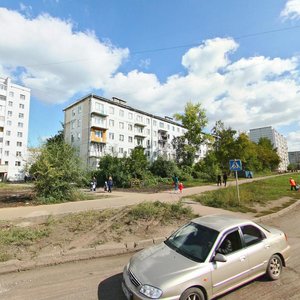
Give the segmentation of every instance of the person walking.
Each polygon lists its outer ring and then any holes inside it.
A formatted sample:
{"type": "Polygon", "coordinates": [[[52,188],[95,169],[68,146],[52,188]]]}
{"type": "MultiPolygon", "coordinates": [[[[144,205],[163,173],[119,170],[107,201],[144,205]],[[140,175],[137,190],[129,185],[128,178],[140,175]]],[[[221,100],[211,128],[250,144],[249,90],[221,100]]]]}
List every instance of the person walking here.
{"type": "Polygon", "coordinates": [[[225,171],[223,174],[223,181],[225,188],[227,184],[227,174],[225,171]]]}
{"type": "Polygon", "coordinates": [[[95,176],[94,175],[92,182],[92,190],[95,191],[96,191],[97,184],[97,180],[95,176]]]}
{"type": "Polygon", "coordinates": [[[174,174],[173,179],[173,181],[175,193],[178,192],[178,188],[179,180],[176,174],[174,174]]]}
{"type": "Polygon", "coordinates": [[[219,175],[218,173],[217,180],[217,186],[222,186],[221,177],[220,173],[219,175]]]}
{"type": "Polygon", "coordinates": [[[182,193],[184,187],[182,182],[180,182],[178,186],[180,193],[182,193]]]}
{"type": "Polygon", "coordinates": [[[112,178],[110,175],[109,178],[107,182],[108,188],[108,192],[112,193],[110,192],[112,192],[113,182],[112,178]]]}
{"type": "Polygon", "coordinates": [[[296,192],[297,189],[296,188],[296,182],[295,181],[291,176],[289,180],[290,184],[290,188],[292,192],[293,188],[296,192]]]}

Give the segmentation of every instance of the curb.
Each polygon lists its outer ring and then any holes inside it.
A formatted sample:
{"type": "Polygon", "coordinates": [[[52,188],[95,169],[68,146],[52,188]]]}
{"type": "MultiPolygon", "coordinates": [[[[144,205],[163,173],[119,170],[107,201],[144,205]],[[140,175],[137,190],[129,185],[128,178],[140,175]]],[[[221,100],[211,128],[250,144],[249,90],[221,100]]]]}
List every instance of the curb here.
{"type": "MultiPolygon", "coordinates": [[[[20,261],[15,259],[0,263],[0,275],[15,272],[30,270],[39,267],[51,266],[71,262],[118,255],[137,252],[147,247],[158,244],[164,241],[167,237],[158,237],[151,239],[129,242],[123,244],[109,245],[101,245],[94,248],[76,249],[49,255],[42,255],[31,261],[20,261]]],[[[252,219],[254,222],[262,222],[282,215],[293,209],[300,204],[300,199],[294,203],[278,212],[264,216],[252,219]]]]}

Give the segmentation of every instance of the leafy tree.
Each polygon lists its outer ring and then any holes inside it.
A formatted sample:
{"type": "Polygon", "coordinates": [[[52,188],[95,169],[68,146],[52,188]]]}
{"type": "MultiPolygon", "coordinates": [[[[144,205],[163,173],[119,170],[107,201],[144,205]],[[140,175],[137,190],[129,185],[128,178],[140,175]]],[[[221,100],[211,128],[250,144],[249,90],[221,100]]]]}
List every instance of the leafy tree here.
{"type": "Polygon", "coordinates": [[[207,124],[208,121],[206,115],[205,110],[202,108],[200,103],[196,104],[192,104],[191,102],[188,102],[185,107],[185,110],[183,114],[175,113],[174,117],[177,121],[181,121],[182,124],[187,130],[182,137],[176,138],[173,140],[172,144],[176,151],[176,161],[182,165],[192,166],[195,159],[195,155],[199,148],[206,138],[206,134],[203,133],[203,129],[207,124]]]}
{"type": "Polygon", "coordinates": [[[60,139],[52,139],[42,146],[40,155],[38,157],[35,163],[31,166],[30,173],[34,175],[36,179],[34,182],[35,189],[38,197],[42,198],[47,202],[58,202],[72,200],[73,196],[76,191],[76,185],[82,184],[85,174],[81,168],[81,162],[74,148],[60,139]]]}
{"type": "Polygon", "coordinates": [[[176,164],[174,161],[168,160],[166,159],[161,156],[159,156],[152,164],[150,167],[150,171],[155,175],[163,178],[172,177],[175,173],[177,174],[178,173],[178,169],[176,164]]]}
{"type": "Polygon", "coordinates": [[[139,179],[143,179],[145,174],[148,170],[149,168],[149,164],[146,155],[145,156],[143,147],[139,146],[135,147],[128,158],[128,161],[129,171],[132,176],[133,177],[139,179]]]}
{"type": "Polygon", "coordinates": [[[258,143],[258,156],[260,160],[262,163],[263,169],[267,169],[273,171],[277,169],[280,162],[280,158],[277,153],[276,149],[273,149],[273,146],[271,142],[268,138],[260,138],[259,142],[258,143]]]}

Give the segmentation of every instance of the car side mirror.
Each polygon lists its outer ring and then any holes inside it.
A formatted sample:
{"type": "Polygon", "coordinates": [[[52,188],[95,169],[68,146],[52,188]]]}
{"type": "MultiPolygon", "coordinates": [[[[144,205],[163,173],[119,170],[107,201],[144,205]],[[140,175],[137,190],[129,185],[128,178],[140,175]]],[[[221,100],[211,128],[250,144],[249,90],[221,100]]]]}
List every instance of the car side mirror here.
{"type": "Polygon", "coordinates": [[[213,261],[218,262],[226,262],[227,260],[226,256],[220,253],[218,253],[214,256],[213,261]]]}

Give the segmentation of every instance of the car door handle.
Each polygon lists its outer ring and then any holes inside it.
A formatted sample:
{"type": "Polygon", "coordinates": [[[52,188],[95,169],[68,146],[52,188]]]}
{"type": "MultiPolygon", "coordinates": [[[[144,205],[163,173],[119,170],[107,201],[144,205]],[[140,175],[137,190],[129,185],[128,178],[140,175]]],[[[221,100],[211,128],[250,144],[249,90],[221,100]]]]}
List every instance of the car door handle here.
{"type": "Polygon", "coordinates": [[[242,256],[241,258],[240,256],[240,260],[241,262],[245,260],[246,258],[246,256],[242,256]]]}
{"type": "Polygon", "coordinates": [[[270,245],[265,245],[265,249],[269,249],[270,247],[270,245]]]}

